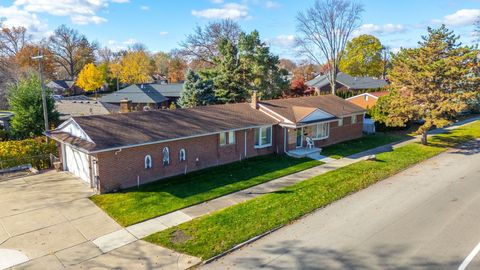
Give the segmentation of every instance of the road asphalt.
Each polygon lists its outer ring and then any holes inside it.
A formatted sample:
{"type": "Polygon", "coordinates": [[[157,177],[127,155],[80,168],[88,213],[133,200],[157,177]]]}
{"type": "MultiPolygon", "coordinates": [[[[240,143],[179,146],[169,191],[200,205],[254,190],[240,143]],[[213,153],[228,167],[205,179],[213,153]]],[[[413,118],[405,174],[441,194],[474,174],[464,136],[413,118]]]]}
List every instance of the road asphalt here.
{"type": "Polygon", "coordinates": [[[245,247],[202,267],[204,269],[462,269],[480,269],[480,171],[480,140],[449,151],[406,170],[394,176],[321,209],[245,247]]]}

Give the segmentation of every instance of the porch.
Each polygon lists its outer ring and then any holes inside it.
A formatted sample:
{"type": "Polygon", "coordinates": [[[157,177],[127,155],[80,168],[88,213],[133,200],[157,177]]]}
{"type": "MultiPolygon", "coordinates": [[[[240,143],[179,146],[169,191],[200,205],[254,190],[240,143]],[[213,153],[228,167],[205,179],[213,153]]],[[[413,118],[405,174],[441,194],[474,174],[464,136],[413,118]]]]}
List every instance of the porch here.
{"type": "Polygon", "coordinates": [[[319,155],[322,149],[320,148],[315,148],[317,147],[311,148],[301,147],[289,151],[286,153],[290,156],[297,158],[301,158],[313,155],[319,155]]]}

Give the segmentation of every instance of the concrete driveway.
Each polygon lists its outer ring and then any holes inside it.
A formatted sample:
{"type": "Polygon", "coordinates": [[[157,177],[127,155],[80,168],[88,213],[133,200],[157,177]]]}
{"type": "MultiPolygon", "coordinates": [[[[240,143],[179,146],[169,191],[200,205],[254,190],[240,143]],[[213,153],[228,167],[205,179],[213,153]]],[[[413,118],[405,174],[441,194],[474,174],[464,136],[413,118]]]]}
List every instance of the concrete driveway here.
{"type": "Polygon", "coordinates": [[[132,243],[106,253],[102,252],[93,241],[98,238],[122,229],[118,224],[87,198],[94,193],[91,189],[79,179],[67,173],[51,171],[38,175],[0,182],[0,269],[12,266],[17,269],[61,269],[71,267],[76,268],[119,269],[186,268],[191,263],[196,263],[190,257],[135,239],[132,243]]]}

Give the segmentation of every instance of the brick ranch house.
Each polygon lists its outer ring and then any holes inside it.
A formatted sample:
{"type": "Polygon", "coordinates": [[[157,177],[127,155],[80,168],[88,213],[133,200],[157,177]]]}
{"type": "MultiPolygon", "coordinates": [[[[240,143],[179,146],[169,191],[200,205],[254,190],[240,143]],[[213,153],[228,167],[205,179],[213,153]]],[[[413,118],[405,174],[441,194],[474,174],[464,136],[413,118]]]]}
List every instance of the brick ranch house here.
{"type": "Polygon", "coordinates": [[[233,162],[252,157],[274,153],[294,155],[306,149],[306,137],[311,138],[316,146],[308,151],[320,151],[320,147],[357,138],[362,136],[362,123],[365,110],[334,95],[317,96],[286,99],[258,101],[254,93],[251,103],[215,105],[185,109],[137,112],[105,115],[73,117],[46,135],[58,142],[63,169],[77,176],[101,193],[122,189],[205,168],[233,162]]]}

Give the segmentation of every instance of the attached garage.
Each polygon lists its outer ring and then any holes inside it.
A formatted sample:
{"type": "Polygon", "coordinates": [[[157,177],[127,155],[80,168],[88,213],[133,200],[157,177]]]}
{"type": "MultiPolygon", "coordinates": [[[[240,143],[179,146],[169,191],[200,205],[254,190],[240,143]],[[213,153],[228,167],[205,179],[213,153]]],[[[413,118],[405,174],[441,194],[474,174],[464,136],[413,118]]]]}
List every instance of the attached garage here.
{"type": "Polygon", "coordinates": [[[77,176],[89,184],[90,184],[90,178],[91,174],[90,169],[90,159],[88,155],[75,149],[68,145],[64,145],[64,171],[68,171],[77,176]]]}

